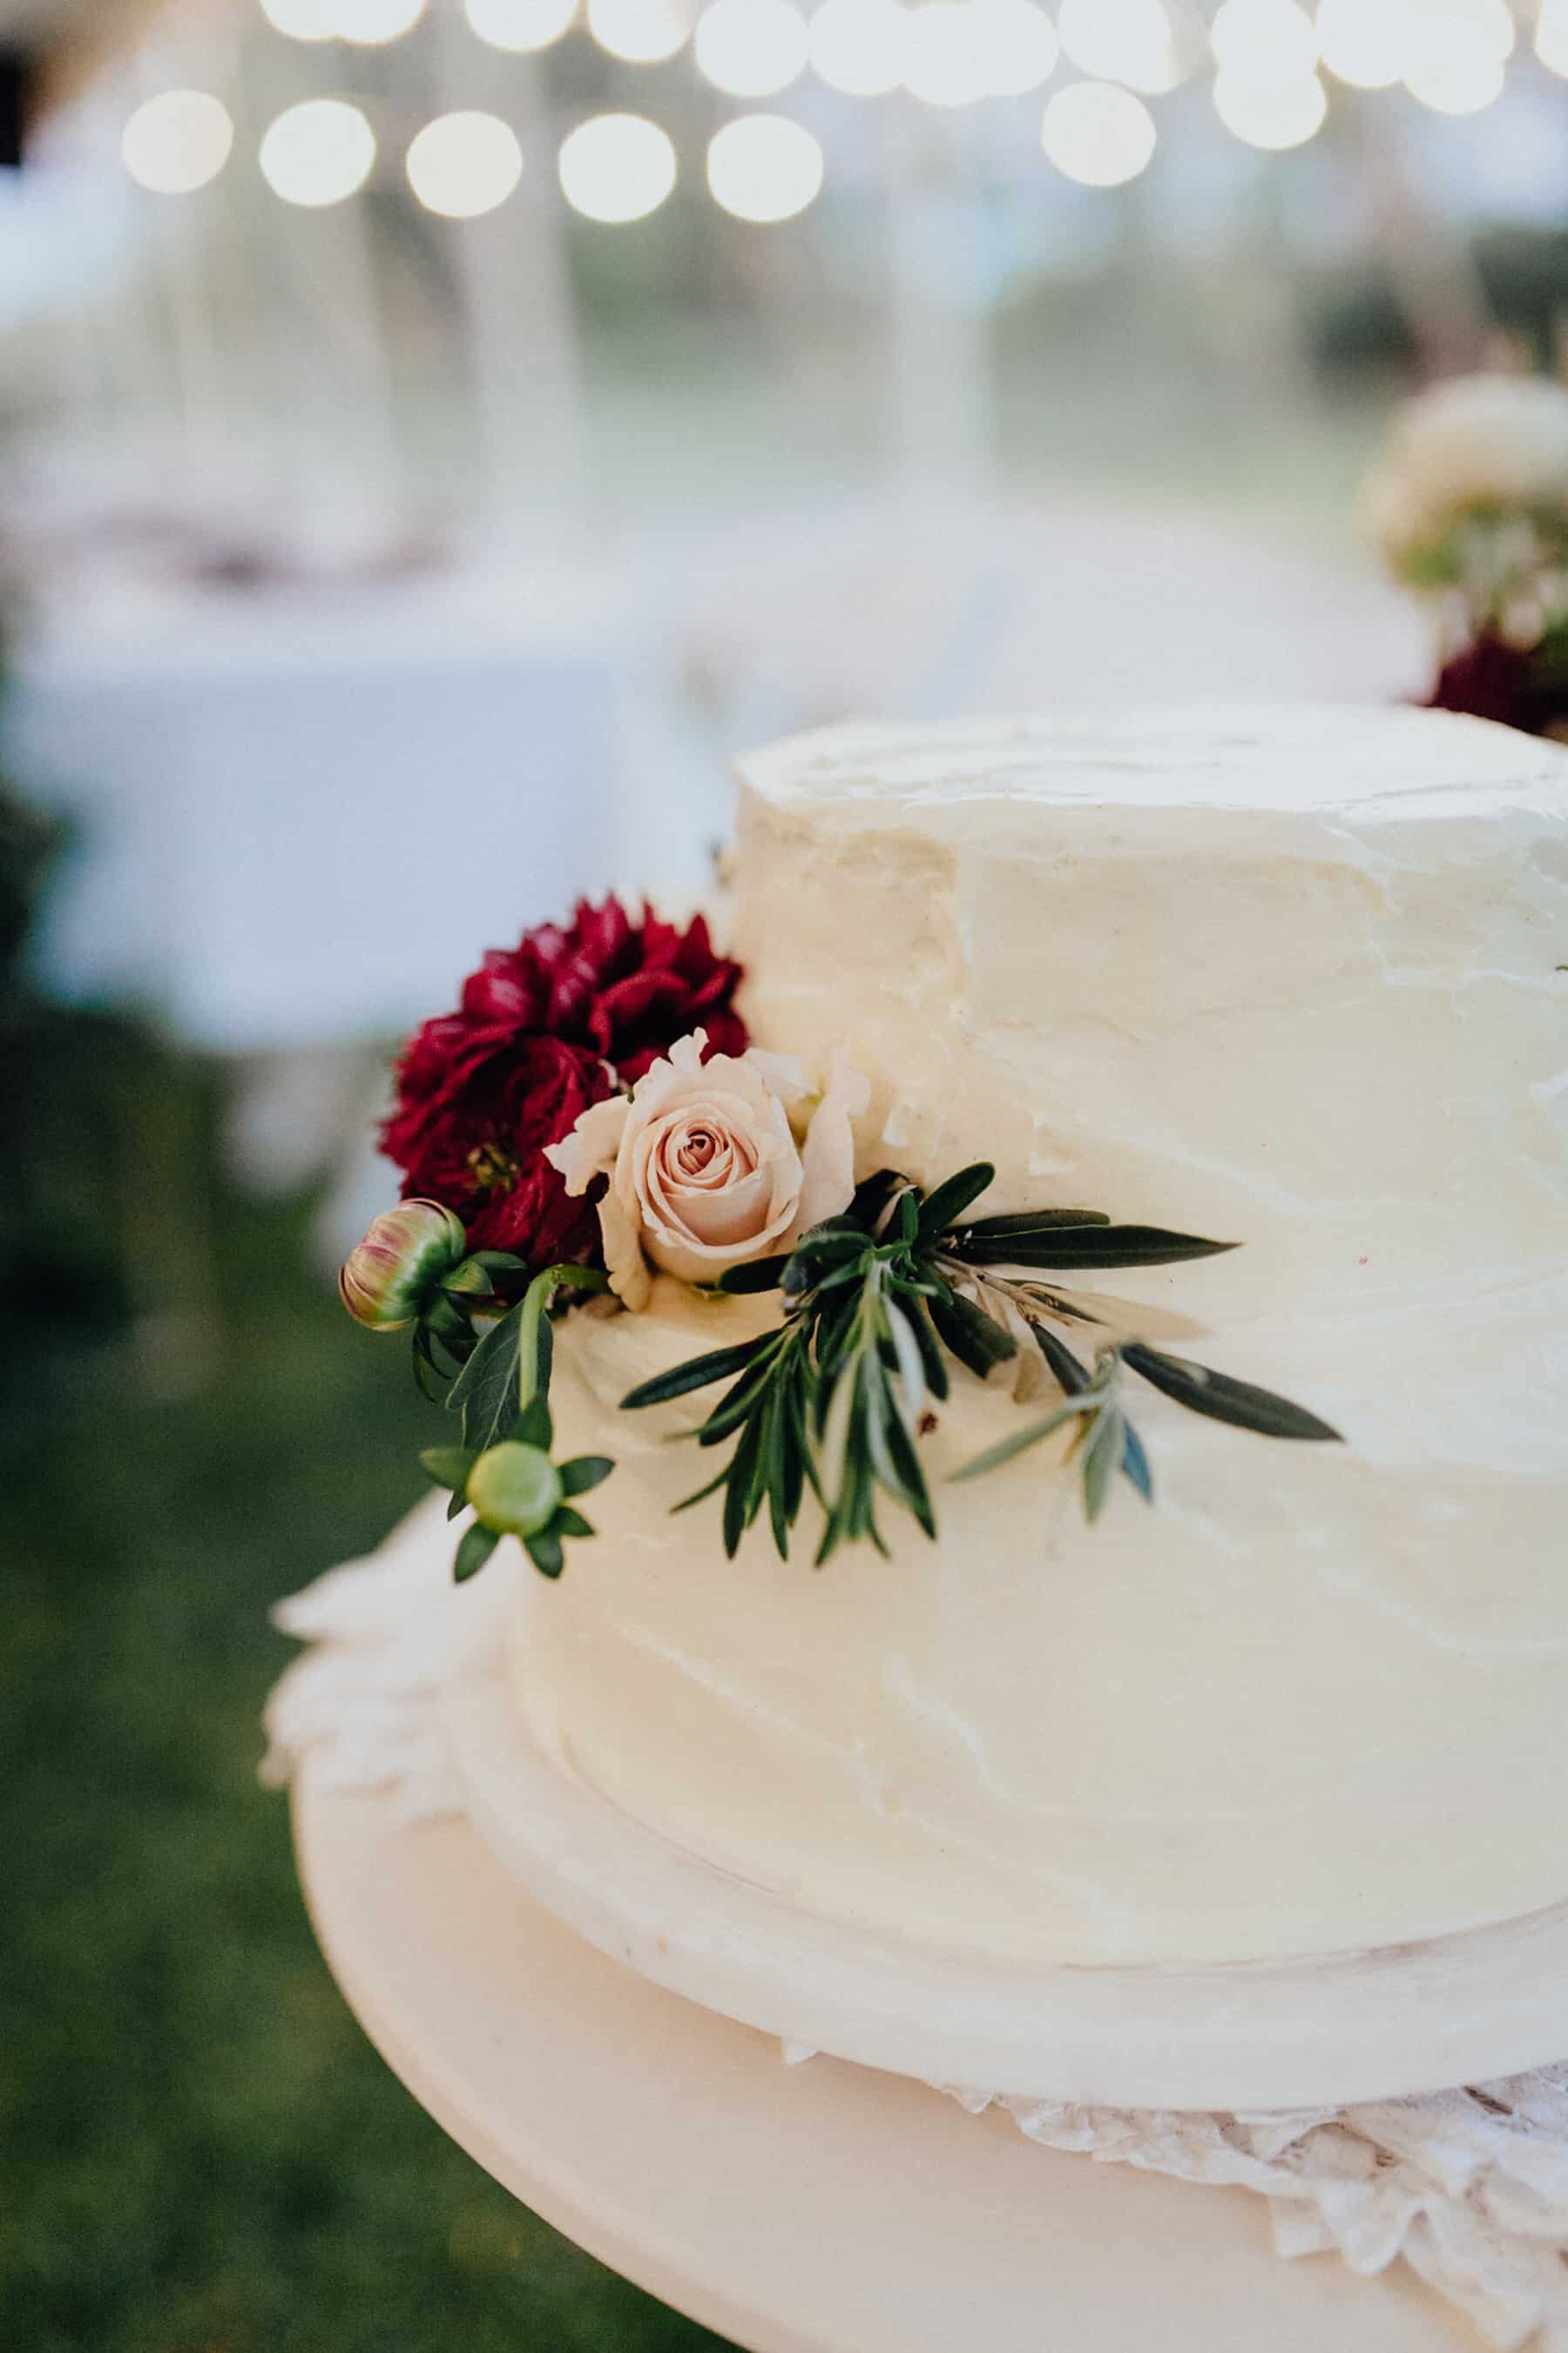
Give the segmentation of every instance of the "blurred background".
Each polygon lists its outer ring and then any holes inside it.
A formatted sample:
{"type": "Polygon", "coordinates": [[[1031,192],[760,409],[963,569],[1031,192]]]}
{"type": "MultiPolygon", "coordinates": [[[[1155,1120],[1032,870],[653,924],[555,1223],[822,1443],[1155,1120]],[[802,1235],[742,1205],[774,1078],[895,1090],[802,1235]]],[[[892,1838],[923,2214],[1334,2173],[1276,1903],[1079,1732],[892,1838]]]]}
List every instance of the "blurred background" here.
{"type": "Polygon", "coordinates": [[[376,1539],[419,1488],[413,1389],[338,1310],[331,1271],[395,1183],[371,1148],[392,1044],[492,944],[610,882],[684,902],[705,890],[741,744],[830,717],[1231,693],[1421,695],[1433,668],[1426,627],[1356,544],[1353,491],[1392,403],[1417,384],[1499,356],[1554,365],[1568,310],[1568,0],[0,0],[0,1479],[8,1618],[0,1686],[13,1900],[0,1938],[0,2126],[11,2161],[0,2218],[0,2342],[34,2353],[435,2353],[711,2344],[552,2238],[445,2142],[364,2046],[313,1951],[294,1884],[284,1807],[255,1788],[258,1707],[285,1655],[268,1603],[376,1539]]]}

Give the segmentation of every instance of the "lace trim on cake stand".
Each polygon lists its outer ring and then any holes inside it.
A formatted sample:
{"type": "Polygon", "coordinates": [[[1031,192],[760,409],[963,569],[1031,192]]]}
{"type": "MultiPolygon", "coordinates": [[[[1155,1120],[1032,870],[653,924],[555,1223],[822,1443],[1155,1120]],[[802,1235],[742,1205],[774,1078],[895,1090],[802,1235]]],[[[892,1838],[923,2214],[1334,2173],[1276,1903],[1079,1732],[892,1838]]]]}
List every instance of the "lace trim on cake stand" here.
{"type": "MultiPolygon", "coordinates": [[[[1277,2252],[1289,2257],[1335,2250],[1354,2273],[1372,2276],[1401,2259],[1469,2316],[1486,2343],[1504,2353],[1568,2353],[1568,2061],[1522,2076],[1399,2101],[1285,2114],[1129,2111],[1030,2100],[969,2087],[937,2086],[974,2114],[999,2105],[1031,2140],[1100,2162],[1130,2164],[1193,2182],[1245,2187],[1267,2200],[1277,2252]]],[[[399,1529],[378,1553],[333,1569],[274,1609],[277,1626],[310,1647],[281,1676],[266,1706],[263,1782],[283,1788],[308,1755],[329,1781],[344,1788],[386,1789],[407,1822],[460,1816],[463,1798],[441,1725],[440,1690],[456,1645],[484,1639],[512,1594],[511,1580],[488,1577],[455,1589],[446,1562],[399,1529]]],[[[786,2043],[784,2057],[797,2063],[815,2054],[786,2043]]]]}

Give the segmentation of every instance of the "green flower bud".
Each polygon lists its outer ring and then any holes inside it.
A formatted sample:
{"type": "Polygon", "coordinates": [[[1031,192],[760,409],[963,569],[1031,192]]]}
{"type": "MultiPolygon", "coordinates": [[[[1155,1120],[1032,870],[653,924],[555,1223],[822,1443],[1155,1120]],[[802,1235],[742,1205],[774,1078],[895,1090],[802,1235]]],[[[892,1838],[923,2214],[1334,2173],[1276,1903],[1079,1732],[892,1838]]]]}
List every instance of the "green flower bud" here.
{"type": "Polygon", "coordinates": [[[563,1497],[560,1472],[542,1449],[510,1440],[489,1449],[473,1465],[467,1482],[467,1497],[481,1525],[496,1533],[525,1536],[538,1534],[552,1518],[563,1497]]]}
{"type": "Polygon", "coordinates": [[[340,1271],[339,1286],[343,1303],[355,1319],[374,1329],[395,1330],[415,1322],[437,1287],[464,1258],[468,1247],[465,1229],[454,1213],[434,1201],[412,1198],[378,1216],[340,1271]]]}

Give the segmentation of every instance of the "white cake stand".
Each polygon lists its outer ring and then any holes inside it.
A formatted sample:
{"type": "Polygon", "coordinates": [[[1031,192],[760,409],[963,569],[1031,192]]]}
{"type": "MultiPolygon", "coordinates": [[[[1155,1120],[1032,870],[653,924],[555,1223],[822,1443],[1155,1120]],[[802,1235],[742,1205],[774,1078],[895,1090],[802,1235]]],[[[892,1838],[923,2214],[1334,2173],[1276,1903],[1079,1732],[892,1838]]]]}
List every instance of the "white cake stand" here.
{"type": "Polygon", "coordinates": [[[917,2084],[826,2059],[790,2068],[768,2038],[681,2000],[594,1951],[528,1897],[466,1824],[402,1826],[387,1796],[333,1788],[309,1764],[296,1790],[295,1826],[303,1883],[322,1948],[359,2019],[391,2065],[444,2127],[508,2189],[595,2256],[753,2353],[1475,2353],[1479,2341],[1461,2319],[1403,2271],[1360,2282],[1332,2256],[1283,2263],[1269,2249],[1263,2203],[1242,2190],[1201,2189],[1033,2146],[1005,2115],[973,2116],[917,2084]]]}
{"type": "Polygon", "coordinates": [[[1242,2111],[1350,2105],[1517,2074],[1561,2057],[1568,1966],[1568,1907],[1422,1943],[1279,1963],[1221,1966],[1056,1968],[931,1948],[817,1915],[670,1844],[563,1767],[528,1731],[510,1685],[504,1631],[492,1626],[455,1662],[444,1693],[445,1726],[472,1820],[524,1891],[600,1950],[665,1988],[743,2023],[824,2052],[924,2082],[1111,2107],[1242,2111]]]}

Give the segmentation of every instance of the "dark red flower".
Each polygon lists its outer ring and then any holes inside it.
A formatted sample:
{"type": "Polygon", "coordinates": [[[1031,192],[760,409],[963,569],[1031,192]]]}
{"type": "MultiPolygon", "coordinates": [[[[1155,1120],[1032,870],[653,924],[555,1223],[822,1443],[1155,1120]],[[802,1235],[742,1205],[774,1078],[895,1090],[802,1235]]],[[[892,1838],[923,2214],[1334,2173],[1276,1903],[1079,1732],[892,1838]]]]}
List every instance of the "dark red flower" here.
{"type": "Polygon", "coordinates": [[[1480,636],[1444,663],[1428,707],[1478,715],[1535,734],[1546,734],[1568,722],[1568,682],[1560,667],[1542,651],[1520,650],[1490,633],[1480,636]]]}
{"type": "Polygon", "coordinates": [[[741,968],[715,953],[700,916],[683,931],[645,911],[638,923],[613,898],[599,907],[580,902],[570,926],[543,925],[526,934],[515,951],[490,951],[463,986],[458,1011],[427,1021],[408,1043],[397,1069],[397,1102],[383,1130],[383,1148],[405,1173],[404,1194],[437,1199],[465,1219],[471,1247],[512,1250],[534,1266],[591,1257],[598,1242],[593,1201],[568,1199],[563,1180],[542,1157],[543,1147],[567,1134],[583,1110],[640,1076],[679,1038],[705,1027],[710,1052],[743,1052],[748,1035],[731,1003],[741,968]]]}

